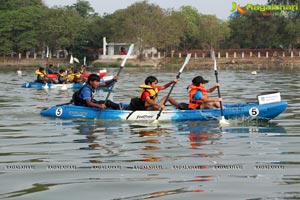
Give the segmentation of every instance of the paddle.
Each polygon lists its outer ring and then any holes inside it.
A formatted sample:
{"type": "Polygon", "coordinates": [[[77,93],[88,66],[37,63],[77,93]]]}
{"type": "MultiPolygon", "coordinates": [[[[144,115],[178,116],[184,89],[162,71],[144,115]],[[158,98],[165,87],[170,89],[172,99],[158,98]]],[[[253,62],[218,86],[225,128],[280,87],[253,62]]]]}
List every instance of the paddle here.
{"type": "MultiPolygon", "coordinates": [[[[188,63],[191,57],[191,54],[187,54],[187,56],[183,65],[179,71],[176,77],[178,79],[179,79],[182,72],[185,67],[188,63]]],[[[167,95],[166,99],[163,105],[165,105],[174,87],[176,83],[173,83],[169,92],[167,95]]],[[[155,120],[153,123],[157,123],[163,109],[161,108],[159,111],[155,120]]]]}
{"type": "Polygon", "coordinates": [[[46,58],[48,62],[49,54],[49,47],[47,45],[46,49],[47,47],[46,54],[46,58]]]}
{"type": "Polygon", "coordinates": [[[76,63],[80,63],[80,62],[75,56],[73,59],[76,63]]]}
{"type": "MultiPolygon", "coordinates": [[[[48,69],[46,68],[50,67],[48,65],[49,52],[49,48],[50,47],[46,46],[46,67],[45,71],[46,69],[46,73],[45,77],[48,78],[46,76],[48,73],[48,69]]],[[[44,86],[41,87],[46,90],[47,94],[48,92],[47,91],[49,87],[48,88],[48,83],[46,82],[44,86]]]]}
{"type": "Polygon", "coordinates": [[[74,63],[74,59],[72,55],[73,54],[71,54],[69,63],[72,64],[74,63]]]}
{"type": "MultiPolygon", "coordinates": [[[[230,123],[225,120],[223,108],[222,101],[220,101],[221,118],[221,120],[219,122],[220,125],[223,126],[230,125],[228,124],[230,123]]],[[[214,61],[214,68],[216,80],[217,83],[219,83],[218,77],[218,73],[217,68],[216,59],[214,50],[211,51],[212,57],[212,58],[214,61]]],[[[221,98],[221,95],[220,88],[218,85],[217,89],[218,93],[218,97],[221,98]]]]}
{"type": "Polygon", "coordinates": [[[45,83],[44,87],[43,85],[42,87],[47,90],[48,88],[48,83],[45,83]]]}
{"type": "MultiPolygon", "coordinates": [[[[134,44],[131,44],[127,53],[127,54],[123,60],[123,62],[121,64],[118,72],[117,74],[118,78],[121,72],[124,67],[127,60],[132,53],[134,48],[134,44]]],[[[108,93],[104,102],[104,104],[106,103],[111,93],[111,91],[112,91],[115,84],[114,83],[116,82],[113,82],[111,87],[110,88],[109,92],[108,93]]]]}

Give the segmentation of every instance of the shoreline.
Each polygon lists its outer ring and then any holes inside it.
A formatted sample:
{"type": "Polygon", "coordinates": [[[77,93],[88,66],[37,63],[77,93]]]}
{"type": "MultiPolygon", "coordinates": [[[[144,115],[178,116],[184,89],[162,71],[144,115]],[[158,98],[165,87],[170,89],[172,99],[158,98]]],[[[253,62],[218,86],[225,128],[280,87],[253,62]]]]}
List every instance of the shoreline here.
{"type": "MultiPolygon", "coordinates": [[[[300,69],[300,57],[276,57],[264,58],[251,57],[247,58],[217,58],[217,64],[219,69],[300,69]]],[[[162,68],[181,66],[185,58],[184,57],[180,58],[149,58],[141,60],[127,60],[128,67],[133,68],[145,67],[162,68]]],[[[17,62],[0,62],[0,69],[12,69],[31,68],[35,68],[41,66],[45,64],[45,60],[36,60],[33,62],[29,62],[33,60],[28,60],[24,59],[17,62]]],[[[210,69],[213,65],[212,59],[208,58],[191,58],[186,68],[193,69],[210,69]]],[[[98,65],[101,67],[119,67],[120,60],[96,60],[92,62],[92,65],[98,65]]],[[[64,59],[58,60],[49,60],[47,62],[55,65],[60,64],[64,66],[69,65],[68,60],[64,59]]]]}
{"type": "MultiPolygon", "coordinates": [[[[288,58],[290,57],[268,58],[261,58],[253,57],[251,58],[217,58],[217,63],[218,69],[241,69],[258,70],[271,69],[275,69],[300,70],[300,57],[288,58]]],[[[139,67],[150,67],[157,68],[180,67],[184,61],[184,57],[180,58],[174,58],[156,59],[154,58],[141,61],[137,60],[127,60],[127,64],[139,67]]],[[[213,66],[213,62],[211,58],[191,58],[186,68],[189,69],[211,69],[213,66]]]]}

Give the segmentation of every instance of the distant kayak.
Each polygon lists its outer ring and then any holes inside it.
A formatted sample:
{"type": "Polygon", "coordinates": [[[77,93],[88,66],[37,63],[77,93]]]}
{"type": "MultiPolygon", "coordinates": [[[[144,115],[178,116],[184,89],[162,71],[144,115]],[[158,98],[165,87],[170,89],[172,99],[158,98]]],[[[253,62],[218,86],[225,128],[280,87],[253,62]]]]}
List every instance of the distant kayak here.
{"type": "MultiPolygon", "coordinates": [[[[106,77],[107,71],[106,69],[102,70],[101,70],[97,73],[93,73],[96,74],[100,77],[100,79],[104,77],[105,75],[106,77]]],[[[56,79],[58,78],[58,74],[47,74],[46,77],[48,78],[52,78],[56,79]]],[[[86,79],[89,77],[90,73],[86,74],[81,74],[82,79],[83,78],[87,78],[86,79]]]]}
{"type": "MultiPolygon", "coordinates": [[[[61,84],[47,83],[47,84],[36,82],[25,82],[27,83],[23,83],[22,86],[24,88],[36,88],[40,89],[44,88],[51,89],[57,89],[61,90],[66,89],[78,89],[82,87],[85,83],[77,83],[61,84]]],[[[100,79],[100,82],[104,82],[113,79],[113,76],[111,75],[109,76],[105,76],[100,79]]],[[[109,87],[109,85],[107,86],[103,86],[105,87],[109,87]]]]}

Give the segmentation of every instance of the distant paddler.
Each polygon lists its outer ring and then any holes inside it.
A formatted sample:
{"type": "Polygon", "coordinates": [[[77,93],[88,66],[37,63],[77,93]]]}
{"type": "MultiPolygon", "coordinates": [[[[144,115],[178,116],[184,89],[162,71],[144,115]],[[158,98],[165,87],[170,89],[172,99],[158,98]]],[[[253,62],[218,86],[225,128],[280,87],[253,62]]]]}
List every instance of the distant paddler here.
{"type": "Polygon", "coordinates": [[[69,73],[67,77],[68,83],[80,83],[85,82],[85,79],[82,78],[81,75],[80,71],[76,70],[75,69],[74,73],[70,74],[69,73]]]}
{"type": "Polygon", "coordinates": [[[67,77],[65,71],[65,69],[61,69],[59,70],[58,79],[58,83],[61,84],[67,83],[67,77]]]}
{"type": "Polygon", "coordinates": [[[48,78],[46,72],[45,68],[43,67],[39,67],[35,72],[36,76],[37,74],[37,80],[36,78],[35,82],[47,84],[45,83],[57,83],[57,80],[56,79],[48,78]]]}
{"type": "Polygon", "coordinates": [[[46,71],[44,67],[39,67],[35,72],[35,73],[37,76],[37,78],[35,82],[42,83],[46,83],[50,80],[46,77],[46,71]]]}

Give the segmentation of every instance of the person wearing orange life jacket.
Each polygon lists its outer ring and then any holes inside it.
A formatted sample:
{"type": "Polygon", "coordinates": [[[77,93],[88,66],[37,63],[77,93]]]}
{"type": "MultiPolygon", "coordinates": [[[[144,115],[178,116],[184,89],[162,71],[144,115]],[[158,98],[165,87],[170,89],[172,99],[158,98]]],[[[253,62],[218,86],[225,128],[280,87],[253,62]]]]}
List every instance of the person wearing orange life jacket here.
{"type": "Polygon", "coordinates": [[[178,102],[171,97],[167,98],[166,96],[161,99],[160,103],[157,102],[158,96],[158,92],[169,87],[174,83],[177,83],[178,79],[176,79],[168,83],[163,86],[157,86],[158,80],[157,78],[153,76],[150,76],[145,79],[145,85],[143,84],[138,87],[142,88],[142,89],[140,93],[140,97],[141,101],[147,110],[158,110],[163,109],[166,107],[164,105],[165,101],[168,101],[173,105],[177,107],[178,106],[178,102]]]}
{"type": "Polygon", "coordinates": [[[197,76],[192,80],[192,83],[189,87],[190,91],[189,92],[189,101],[188,108],[191,109],[205,109],[220,108],[220,101],[222,101],[222,98],[210,98],[208,97],[208,93],[212,93],[218,86],[219,88],[219,83],[216,83],[214,86],[207,90],[205,88],[205,84],[209,82],[206,80],[201,76],[197,76]]]}

